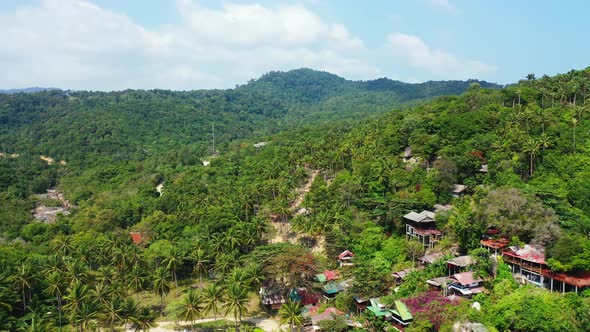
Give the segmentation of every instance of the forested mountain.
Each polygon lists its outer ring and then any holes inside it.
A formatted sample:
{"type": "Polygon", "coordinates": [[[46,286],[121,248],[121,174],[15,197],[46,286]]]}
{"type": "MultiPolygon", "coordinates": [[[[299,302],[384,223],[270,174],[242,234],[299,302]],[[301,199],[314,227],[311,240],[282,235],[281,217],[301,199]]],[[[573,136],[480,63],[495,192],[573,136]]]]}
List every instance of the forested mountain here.
{"type": "MultiPolygon", "coordinates": [[[[129,90],[116,92],[46,91],[33,94],[16,94],[0,95],[0,152],[11,153],[45,155],[72,163],[92,163],[103,158],[118,160],[141,160],[149,157],[172,158],[171,154],[181,154],[185,163],[195,163],[200,156],[211,154],[212,128],[214,123],[217,143],[225,144],[236,139],[257,138],[301,125],[327,123],[346,119],[375,117],[401,104],[426,98],[428,92],[423,85],[406,84],[382,79],[368,82],[352,82],[331,74],[304,69],[284,73],[272,72],[237,89],[180,92],[160,90],[129,90]]],[[[430,96],[461,93],[467,88],[469,82],[450,81],[446,82],[432,82],[430,96]]]]}
{"type": "Polygon", "coordinates": [[[30,88],[12,89],[0,89],[0,94],[5,94],[24,93],[31,93],[45,91],[60,90],[57,88],[53,88],[33,87],[28,87],[30,88]]]}
{"type": "MultiPolygon", "coordinates": [[[[161,314],[168,320],[193,320],[200,315],[214,317],[223,312],[238,323],[247,312],[248,294],[256,293],[262,281],[287,294],[292,288],[322,289],[313,278],[324,269],[337,269],[337,255],[347,249],[354,253],[354,266],[340,269],[343,279],[351,281],[329,304],[349,313],[364,327],[358,330],[383,331],[389,324],[371,313],[356,314],[354,296],[381,297],[389,307],[398,300],[420,304],[428,297],[429,305],[420,309],[407,331],[450,331],[456,322],[479,322],[493,331],[589,331],[590,291],[562,294],[516,284],[506,264],[480,248],[480,239],[491,226],[510,239],[510,245],[535,244],[544,246],[548,266],[557,273],[583,273],[590,270],[590,101],[590,68],[550,77],[528,78],[503,89],[488,89],[473,81],[462,95],[433,98],[434,91],[461,86],[460,82],[430,83],[432,101],[396,108],[414,97],[429,98],[416,92],[393,93],[396,81],[350,82],[329,74],[304,70],[269,74],[234,90],[182,92],[156,91],[130,91],[110,93],[72,92],[49,92],[0,98],[2,129],[0,167],[0,231],[4,240],[0,245],[0,319],[9,331],[37,324],[49,330],[61,324],[88,331],[92,325],[111,328],[130,322],[140,329],[161,314]],[[405,239],[404,214],[431,208],[436,204],[453,204],[451,211],[436,216],[437,227],[445,234],[434,250],[475,256],[474,273],[483,280],[485,292],[453,303],[428,291],[427,279],[448,275],[444,260],[419,270],[414,268],[425,247],[405,239]],[[33,195],[53,186],[63,191],[73,207],[70,214],[50,223],[33,221],[29,212],[40,199],[33,195]],[[219,155],[204,167],[199,158],[210,153],[208,131],[213,120],[224,142],[219,155]],[[377,114],[364,124],[341,121],[333,114],[363,114],[368,110],[377,114]],[[400,286],[394,282],[392,272],[407,268],[412,271],[400,286]],[[452,197],[453,184],[467,184],[466,196],[452,197]],[[48,164],[38,159],[40,153],[68,162],[48,164]],[[131,242],[130,231],[139,236],[137,245],[131,242]],[[308,76],[315,75],[326,84],[318,84],[308,76]],[[262,138],[269,144],[252,146],[262,138]],[[163,182],[161,196],[155,189],[163,182]],[[470,306],[476,300],[482,310],[470,306]],[[285,129],[290,120],[295,128],[285,129]],[[295,234],[281,234],[285,228],[295,234]]],[[[294,318],[284,321],[299,326],[299,307],[284,306],[278,314],[294,318]]]]}

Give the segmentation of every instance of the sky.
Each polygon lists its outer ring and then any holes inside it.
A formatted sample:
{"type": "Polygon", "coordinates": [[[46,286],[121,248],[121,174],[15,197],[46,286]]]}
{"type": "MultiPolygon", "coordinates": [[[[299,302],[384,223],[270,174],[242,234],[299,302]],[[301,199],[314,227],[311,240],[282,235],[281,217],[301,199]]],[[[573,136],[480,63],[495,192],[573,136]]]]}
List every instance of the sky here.
{"type": "Polygon", "coordinates": [[[262,0],[0,0],[0,89],[40,86],[79,90],[166,89],[181,90],[230,88],[256,78],[269,71],[285,71],[304,67],[327,71],[351,80],[366,80],[384,77],[409,82],[475,78],[503,84],[515,82],[530,73],[551,75],[589,66],[590,45],[585,38],[590,29],[590,21],[586,17],[590,4],[584,0],[571,0],[566,3],[544,0],[412,0],[300,0],[296,1],[262,0]]]}

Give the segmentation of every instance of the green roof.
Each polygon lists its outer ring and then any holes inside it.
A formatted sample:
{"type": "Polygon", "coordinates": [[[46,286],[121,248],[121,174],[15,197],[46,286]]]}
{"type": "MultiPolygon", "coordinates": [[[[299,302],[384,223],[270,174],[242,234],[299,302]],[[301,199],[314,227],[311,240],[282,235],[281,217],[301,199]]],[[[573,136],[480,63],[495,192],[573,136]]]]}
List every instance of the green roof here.
{"type": "Polygon", "coordinates": [[[322,274],[316,274],[316,278],[319,282],[324,283],[328,280],[327,279],[325,275],[326,274],[320,273],[322,274]]]}
{"type": "Polygon", "coordinates": [[[331,282],[323,286],[323,290],[326,294],[331,295],[343,290],[343,289],[341,286],[334,282],[331,282]]]}
{"type": "Polygon", "coordinates": [[[406,305],[402,302],[398,300],[397,299],[394,303],[397,310],[395,310],[399,313],[399,317],[404,321],[412,320],[413,318],[412,314],[411,314],[406,305]]]}

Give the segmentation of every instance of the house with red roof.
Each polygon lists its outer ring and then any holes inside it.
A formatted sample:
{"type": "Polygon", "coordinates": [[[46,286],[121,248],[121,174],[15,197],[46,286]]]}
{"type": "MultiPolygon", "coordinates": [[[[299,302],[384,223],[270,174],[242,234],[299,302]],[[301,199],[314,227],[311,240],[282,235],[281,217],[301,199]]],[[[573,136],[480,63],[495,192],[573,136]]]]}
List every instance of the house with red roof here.
{"type": "Polygon", "coordinates": [[[526,244],[523,247],[511,246],[502,252],[503,259],[511,268],[513,274],[517,277],[522,278],[525,282],[545,288],[552,291],[569,292],[578,292],[585,288],[590,288],[590,271],[582,271],[566,273],[560,273],[551,271],[546,262],[544,248],[540,246],[535,246],[526,244]]]}
{"type": "Polygon", "coordinates": [[[354,257],[354,255],[351,251],[347,250],[346,250],[339,254],[338,259],[340,267],[345,266],[350,266],[354,265],[352,261],[354,257]]]}

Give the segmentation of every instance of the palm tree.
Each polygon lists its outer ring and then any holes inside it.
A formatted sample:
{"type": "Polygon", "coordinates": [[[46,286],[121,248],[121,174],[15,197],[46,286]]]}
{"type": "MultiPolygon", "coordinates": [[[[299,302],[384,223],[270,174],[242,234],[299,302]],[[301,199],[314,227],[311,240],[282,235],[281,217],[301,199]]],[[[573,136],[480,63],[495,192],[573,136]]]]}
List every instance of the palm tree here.
{"type": "Polygon", "coordinates": [[[191,331],[194,331],[194,322],[197,318],[201,316],[201,312],[203,308],[202,305],[202,299],[199,295],[194,289],[190,289],[184,298],[182,304],[182,308],[180,314],[183,320],[191,322],[191,331]]]}
{"type": "Polygon", "coordinates": [[[108,286],[102,283],[96,283],[89,293],[91,297],[95,300],[101,305],[105,305],[109,302],[110,296],[110,292],[108,286]]]}
{"type": "Polygon", "coordinates": [[[243,288],[249,288],[250,286],[250,282],[249,277],[245,270],[240,267],[236,267],[231,270],[231,271],[227,276],[225,282],[227,284],[235,285],[239,286],[243,288]]]}
{"type": "Polygon", "coordinates": [[[205,250],[199,248],[193,252],[190,257],[190,258],[194,263],[194,273],[198,275],[199,276],[199,280],[201,283],[202,279],[202,276],[207,273],[207,266],[210,262],[210,261],[205,250]]]}
{"type": "Polygon", "coordinates": [[[116,275],[116,271],[113,267],[107,266],[102,266],[97,269],[96,274],[96,280],[107,285],[112,283],[115,279],[116,275]]]}
{"type": "Polygon", "coordinates": [[[82,331],[88,330],[92,323],[94,323],[98,317],[98,304],[94,300],[90,300],[86,299],[88,300],[83,301],[74,315],[74,321],[76,325],[80,327],[82,331]]]}
{"type": "Polygon", "coordinates": [[[158,267],[155,271],[152,277],[152,281],[153,289],[156,294],[160,295],[161,299],[161,310],[163,310],[165,305],[165,298],[166,294],[168,294],[171,289],[171,284],[169,281],[170,275],[167,269],[163,267],[158,267]]]}
{"type": "Polygon", "coordinates": [[[550,146],[551,144],[551,142],[549,137],[546,133],[542,133],[540,138],[539,141],[540,144],[543,150],[544,150],[550,146]]]}
{"type": "Polygon", "coordinates": [[[139,265],[135,264],[129,273],[128,279],[127,282],[127,287],[137,293],[137,299],[139,302],[139,293],[142,289],[143,291],[143,287],[145,280],[145,279],[143,271],[139,265]]]}
{"type": "Polygon", "coordinates": [[[157,314],[148,307],[141,307],[132,319],[132,323],[133,321],[132,327],[134,331],[149,331],[150,328],[157,326],[156,322],[157,314]]]}
{"type": "Polygon", "coordinates": [[[247,276],[248,274],[249,283],[251,288],[257,290],[259,285],[264,281],[265,277],[264,273],[260,265],[255,263],[250,263],[252,264],[247,265],[245,269],[247,276]]]}
{"type": "Polygon", "coordinates": [[[88,269],[85,263],[77,259],[69,258],[65,262],[66,277],[70,284],[73,284],[77,282],[88,282],[88,272],[87,274],[88,269]]]}
{"type": "Polygon", "coordinates": [[[71,253],[72,249],[72,246],[69,237],[65,235],[59,234],[51,241],[52,247],[56,252],[60,256],[67,256],[71,253]]]}
{"type": "Polygon", "coordinates": [[[301,313],[301,307],[299,303],[300,302],[290,301],[283,304],[279,310],[279,315],[281,324],[289,324],[291,331],[295,331],[295,327],[301,326],[303,322],[303,317],[301,313]]]}
{"type": "Polygon", "coordinates": [[[202,293],[202,297],[204,301],[203,314],[207,315],[211,312],[213,312],[215,321],[217,320],[217,316],[219,312],[219,305],[224,299],[224,294],[223,290],[217,283],[212,283],[204,289],[202,293]]]}
{"type": "Polygon", "coordinates": [[[248,293],[246,289],[237,285],[230,284],[226,291],[226,301],[224,304],[225,310],[225,314],[232,312],[234,316],[234,319],[236,324],[236,328],[238,328],[241,321],[242,315],[246,313],[247,311],[246,305],[249,301],[248,297],[248,293]]]}
{"type": "Polygon", "coordinates": [[[10,291],[12,288],[12,286],[7,286],[10,281],[9,278],[2,274],[0,274],[0,307],[4,307],[6,310],[11,311],[12,309],[12,305],[10,304],[11,300],[10,291]]]}
{"type": "Polygon", "coordinates": [[[114,297],[109,300],[107,304],[103,306],[103,312],[101,315],[105,322],[109,327],[110,331],[114,331],[115,324],[123,322],[123,317],[125,310],[125,303],[120,297],[114,297]]]}
{"type": "Polygon", "coordinates": [[[217,258],[215,264],[215,268],[214,268],[216,272],[222,275],[227,275],[231,270],[235,264],[235,257],[232,256],[234,255],[228,254],[223,254],[217,258]]]}
{"type": "Polygon", "coordinates": [[[35,281],[33,270],[31,264],[28,262],[22,262],[20,266],[18,266],[15,273],[13,277],[14,283],[17,289],[21,290],[23,305],[23,313],[26,309],[26,302],[28,297],[30,300],[30,291],[35,281]]]}
{"type": "Polygon", "coordinates": [[[67,294],[63,297],[66,303],[63,307],[64,311],[68,313],[70,317],[70,321],[75,327],[76,320],[75,322],[76,316],[82,304],[87,298],[89,294],[88,290],[88,286],[77,281],[72,284],[68,290],[67,294]]]}
{"type": "Polygon", "coordinates": [[[178,296],[177,291],[178,286],[177,281],[177,277],[176,272],[179,265],[182,264],[182,254],[176,246],[173,246],[170,251],[168,257],[165,258],[164,262],[172,274],[174,282],[175,288],[175,295],[178,296]]]}
{"type": "Polygon", "coordinates": [[[57,308],[59,313],[60,327],[60,331],[61,329],[62,302],[63,293],[65,286],[65,279],[62,273],[56,271],[49,274],[46,279],[47,286],[45,290],[48,295],[56,297],[57,303],[57,308]]]}
{"type": "Polygon", "coordinates": [[[126,298],[123,303],[123,310],[120,315],[125,325],[126,325],[135,318],[137,317],[138,313],[139,310],[136,302],[131,298],[126,298]]]}
{"type": "Polygon", "coordinates": [[[541,146],[541,143],[537,140],[530,138],[527,142],[524,147],[523,152],[528,153],[530,158],[530,174],[532,177],[534,169],[533,166],[533,162],[535,157],[538,153],[541,146]]]}

